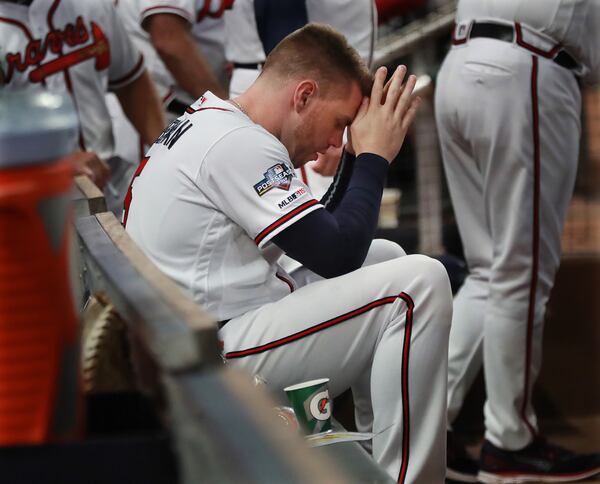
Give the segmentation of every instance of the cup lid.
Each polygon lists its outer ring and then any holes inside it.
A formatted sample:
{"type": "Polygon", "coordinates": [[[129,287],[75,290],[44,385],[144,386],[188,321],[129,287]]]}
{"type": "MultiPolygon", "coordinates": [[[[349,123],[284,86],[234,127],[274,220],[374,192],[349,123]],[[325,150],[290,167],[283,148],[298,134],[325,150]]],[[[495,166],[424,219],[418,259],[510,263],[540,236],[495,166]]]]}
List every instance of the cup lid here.
{"type": "Polygon", "coordinates": [[[77,141],[78,119],[72,100],[68,94],[53,93],[40,89],[29,89],[0,92],[0,168],[11,167],[19,167],[57,159],[73,151],[77,141]]]}
{"type": "Polygon", "coordinates": [[[285,388],[284,389],[285,392],[297,390],[310,387],[312,386],[324,384],[329,382],[329,378],[320,378],[322,379],[317,379],[303,382],[292,385],[285,388]]]}

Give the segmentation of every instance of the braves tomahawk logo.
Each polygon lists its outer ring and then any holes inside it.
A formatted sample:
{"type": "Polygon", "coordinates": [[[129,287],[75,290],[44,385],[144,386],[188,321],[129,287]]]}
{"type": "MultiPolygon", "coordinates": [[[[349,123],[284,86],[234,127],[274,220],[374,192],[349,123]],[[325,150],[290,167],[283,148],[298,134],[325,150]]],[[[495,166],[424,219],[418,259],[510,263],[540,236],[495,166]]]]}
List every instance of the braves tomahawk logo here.
{"type": "Polygon", "coordinates": [[[92,38],[92,43],[62,55],[64,45],[74,47],[85,44],[90,40],[90,34],[83,19],[80,15],[74,24],[69,22],[63,30],[54,29],[47,33],[44,39],[31,39],[26,46],[24,52],[8,52],[5,57],[5,64],[4,83],[9,83],[15,71],[22,72],[31,67],[36,66],[28,75],[29,81],[33,83],[38,83],[43,81],[49,76],[89,59],[95,58],[95,70],[105,70],[110,64],[110,50],[109,43],[103,31],[95,22],[91,21],[90,26],[92,38]],[[58,54],[59,56],[51,60],[44,62],[49,53],[58,54]]]}

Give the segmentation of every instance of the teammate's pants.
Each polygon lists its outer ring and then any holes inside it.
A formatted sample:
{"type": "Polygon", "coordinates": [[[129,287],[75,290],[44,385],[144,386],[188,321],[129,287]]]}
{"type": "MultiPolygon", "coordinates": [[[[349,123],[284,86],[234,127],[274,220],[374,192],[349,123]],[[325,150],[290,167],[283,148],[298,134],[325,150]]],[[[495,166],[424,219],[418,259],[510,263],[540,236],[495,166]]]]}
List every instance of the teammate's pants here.
{"type": "Polygon", "coordinates": [[[447,349],[452,308],[450,287],[445,268],[438,262],[423,255],[409,255],[359,269],[343,276],[308,284],[280,300],[230,320],[220,332],[226,356],[231,364],[264,377],[270,388],[284,398],[282,389],[291,384],[322,377],[330,378],[330,393],[333,398],[352,387],[358,430],[375,432],[372,448],[374,458],[399,482],[442,483],[445,477],[447,349]]]}
{"type": "Polygon", "coordinates": [[[455,299],[449,354],[448,419],[451,424],[461,407],[465,396],[483,361],[487,394],[485,409],[486,438],[495,445],[507,449],[519,449],[528,444],[537,430],[537,422],[531,403],[532,387],[540,369],[543,323],[546,304],[560,259],[560,237],[575,178],[580,134],[580,94],[575,77],[569,70],[513,44],[493,39],[477,38],[450,50],[437,79],[436,102],[437,125],[448,183],[470,273],[455,299]]]}

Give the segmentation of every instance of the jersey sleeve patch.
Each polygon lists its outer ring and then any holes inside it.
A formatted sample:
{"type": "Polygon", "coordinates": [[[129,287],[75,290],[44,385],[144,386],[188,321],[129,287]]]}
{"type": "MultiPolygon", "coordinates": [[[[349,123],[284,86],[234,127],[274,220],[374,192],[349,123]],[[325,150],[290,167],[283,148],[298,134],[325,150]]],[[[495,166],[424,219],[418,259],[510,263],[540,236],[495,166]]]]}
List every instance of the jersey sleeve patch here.
{"type": "Polygon", "coordinates": [[[225,215],[244,230],[249,238],[261,247],[267,244],[272,237],[310,212],[323,207],[312,195],[309,189],[296,175],[288,154],[284,147],[276,138],[260,127],[251,125],[235,116],[228,117],[209,111],[193,114],[197,117],[199,130],[207,129],[215,123],[232,124],[228,132],[212,145],[197,173],[197,183],[209,200],[225,215]]]}
{"type": "Polygon", "coordinates": [[[264,173],[264,177],[259,182],[254,185],[254,189],[258,195],[261,197],[273,188],[277,188],[284,191],[288,191],[290,187],[292,178],[296,176],[294,171],[291,167],[284,163],[278,163],[268,168],[264,173]]]}

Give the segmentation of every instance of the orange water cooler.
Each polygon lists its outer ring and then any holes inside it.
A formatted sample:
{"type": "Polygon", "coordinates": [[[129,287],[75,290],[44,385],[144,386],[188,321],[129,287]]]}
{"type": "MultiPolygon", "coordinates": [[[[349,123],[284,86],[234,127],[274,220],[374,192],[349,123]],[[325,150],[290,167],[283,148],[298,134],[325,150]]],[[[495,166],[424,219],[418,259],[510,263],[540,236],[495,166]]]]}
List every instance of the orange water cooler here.
{"type": "Polygon", "coordinates": [[[62,158],[73,150],[77,131],[77,117],[70,98],[42,92],[5,93],[0,96],[0,445],[36,444],[70,439],[77,436],[81,417],[81,402],[78,365],[78,346],[79,325],[72,294],[69,263],[72,243],[72,215],[69,198],[72,181],[72,166],[62,158]]]}

